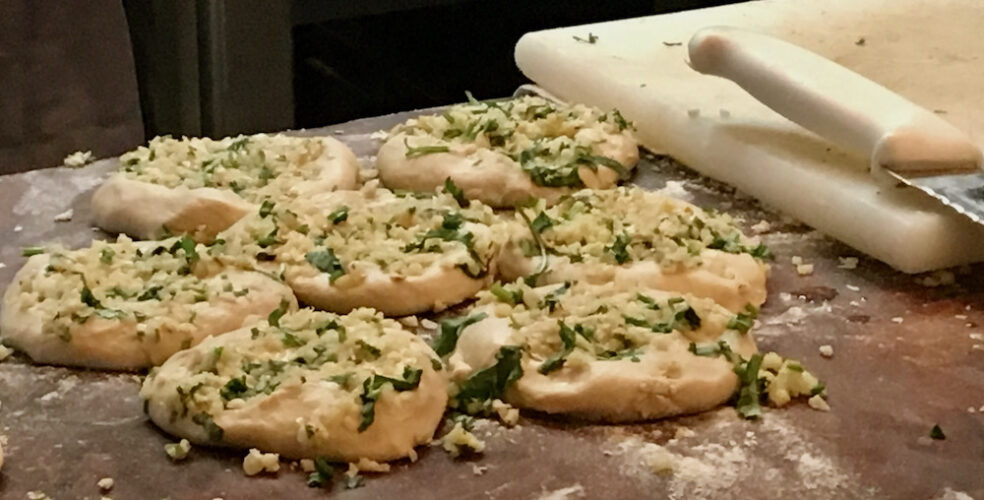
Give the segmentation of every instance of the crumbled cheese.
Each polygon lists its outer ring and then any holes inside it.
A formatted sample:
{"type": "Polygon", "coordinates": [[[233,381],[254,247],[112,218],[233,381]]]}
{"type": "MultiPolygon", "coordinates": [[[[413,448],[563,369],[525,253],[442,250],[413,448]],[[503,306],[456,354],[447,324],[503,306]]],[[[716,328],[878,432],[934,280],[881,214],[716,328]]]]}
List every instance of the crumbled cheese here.
{"type": "Polygon", "coordinates": [[[757,223],[751,226],[750,228],[754,233],[758,234],[762,234],[767,232],[771,230],[771,225],[767,220],[762,220],[757,223]]]}
{"type": "Polygon", "coordinates": [[[273,453],[264,453],[253,447],[244,458],[242,467],[244,472],[247,476],[253,476],[263,472],[276,473],[280,470],[279,458],[279,454],[273,453]]]}
{"type": "Polygon", "coordinates": [[[839,263],[838,268],[845,269],[856,269],[859,261],[858,257],[839,257],[839,263]]]}
{"type": "Polygon", "coordinates": [[[899,324],[903,323],[904,319],[905,318],[899,317],[894,317],[890,319],[893,322],[899,324]]]}
{"type": "Polygon", "coordinates": [[[374,140],[377,140],[382,141],[387,139],[388,135],[388,131],[384,130],[379,130],[370,134],[369,137],[374,140]]]}
{"type": "Polygon", "coordinates": [[[16,225],[13,229],[14,232],[20,232],[23,230],[23,226],[21,225],[16,225]]]}
{"type": "Polygon", "coordinates": [[[958,314],[954,315],[955,320],[956,319],[965,320],[969,317],[967,315],[961,314],[958,314]]]}
{"type": "Polygon", "coordinates": [[[518,409],[498,399],[497,399],[492,402],[492,408],[502,423],[509,427],[515,426],[518,422],[520,414],[518,409]]]}
{"type": "Polygon", "coordinates": [[[301,468],[304,472],[314,472],[316,469],[314,462],[314,460],[310,459],[302,459],[298,462],[301,468]]]}
{"type": "Polygon", "coordinates": [[[77,151],[66,156],[63,160],[63,165],[67,167],[78,168],[92,162],[94,158],[93,152],[86,150],[88,151],[77,151]]]}
{"type": "Polygon", "coordinates": [[[42,491],[38,490],[27,492],[26,496],[28,500],[54,500],[42,491]]]}
{"type": "Polygon", "coordinates": [[[834,352],[833,347],[830,345],[821,345],[819,348],[819,353],[824,357],[829,358],[833,356],[834,352]]]}
{"type": "Polygon", "coordinates": [[[390,465],[386,463],[381,463],[365,458],[361,458],[356,462],[349,464],[347,475],[354,476],[361,472],[385,473],[390,471],[391,469],[390,465]]]}
{"type": "Polygon", "coordinates": [[[846,288],[849,290],[853,292],[859,292],[861,288],[847,283],[846,288]]]}
{"type": "Polygon", "coordinates": [[[435,322],[429,319],[423,319],[419,321],[421,327],[427,330],[435,330],[440,326],[435,322]]]}
{"type": "Polygon", "coordinates": [[[490,468],[487,465],[481,466],[477,464],[472,464],[472,470],[474,475],[479,476],[483,475],[490,468]]]}
{"type": "Polygon", "coordinates": [[[801,256],[795,256],[791,257],[791,262],[792,264],[797,266],[803,264],[804,262],[801,256]]]}
{"type": "Polygon", "coordinates": [[[107,491],[111,490],[114,486],[115,482],[113,478],[109,477],[104,477],[97,482],[97,486],[103,491],[107,491]]]}
{"type": "Polygon", "coordinates": [[[398,317],[398,321],[404,326],[410,328],[415,328],[419,326],[420,322],[416,316],[410,315],[412,316],[407,316],[399,318],[398,317]]]}
{"type": "Polygon", "coordinates": [[[454,427],[441,440],[442,448],[446,451],[453,457],[457,457],[465,453],[482,453],[485,448],[485,443],[470,432],[466,430],[461,422],[456,422],[454,427]]]}
{"type": "Polygon", "coordinates": [[[808,399],[808,405],[812,408],[819,411],[830,411],[830,406],[822,396],[818,394],[813,396],[808,399]]]}
{"type": "MultiPolygon", "coordinates": [[[[978,333],[969,333],[968,337],[973,340],[984,340],[984,334],[978,333]]],[[[2,361],[3,357],[2,351],[0,351],[0,361],[1,359],[2,361]]]]}
{"type": "Polygon", "coordinates": [[[814,271],[814,264],[801,264],[796,266],[797,273],[801,276],[812,275],[814,271]]]}
{"type": "Polygon", "coordinates": [[[190,442],[186,439],[182,439],[176,443],[168,443],[164,445],[164,451],[171,460],[176,461],[181,461],[187,457],[192,447],[190,442]]]}
{"type": "Polygon", "coordinates": [[[6,268],[6,264],[2,262],[0,262],[0,269],[6,268]]]}
{"type": "Polygon", "coordinates": [[[976,413],[976,408],[972,406],[967,408],[967,412],[972,414],[975,413],[976,413]]]}
{"type": "Polygon", "coordinates": [[[75,211],[71,208],[54,216],[53,219],[54,222],[64,222],[71,221],[75,211]]]}
{"type": "Polygon", "coordinates": [[[674,439],[681,439],[693,437],[697,434],[691,429],[686,427],[681,427],[676,428],[674,435],[674,439]]]}

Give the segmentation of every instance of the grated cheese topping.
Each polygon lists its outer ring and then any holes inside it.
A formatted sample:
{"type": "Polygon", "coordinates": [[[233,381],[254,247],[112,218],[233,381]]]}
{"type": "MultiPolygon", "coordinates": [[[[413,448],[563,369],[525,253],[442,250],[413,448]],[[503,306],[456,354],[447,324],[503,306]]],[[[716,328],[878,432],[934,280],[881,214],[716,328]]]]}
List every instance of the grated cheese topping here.
{"type": "Polygon", "coordinates": [[[491,260],[498,251],[496,234],[498,220],[490,207],[475,201],[463,207],[448,193],[398,196],[371,183],[359,193],[348,192],[326,198],[327,204],[302,201],[267,205],[219,237],[227,259],[247,266],[256,261],[304,268],[307,274],[328,273],[333,284],[344,286],[360,283],[370,269],[377,269],[394,276],[410,277],[419,275],[436,265],[457,267],[474,278],[486,275],[491,260]]]}
{"type": "Polygon", "coordinates": [[[700,253],[708,248],[731,253],[747,253],[759,258],[768,257],[768,249],[756,239],[745,236],[730,215],[700,208],[687,202],[635,187],[619,187],[611,190],[583,190],[564,198],[557,204],[548,208],[541,202],[533,208],[520,208],[515,216],[527,229],[520,232],[515,241],[526,256],[531,257],[545,253],[568,258],[573,262],[616,264],[648,260],[657,262],[665,268],[694,267],[701,264],[700,253]]]}
{"type": "Polygon", "coordinates": [[[162,332],[169,334],[187,333],[189,342],[195,327],[195,304],[218,299],[234,301],[250,292],[248,288],[236,289],[225,274],[219,274],[218,279],[205,279],[195,274],[204,268],[203,258],[207,258],[207,247],[196,244],[188,238],[173,238],[157,242],[135,243],[123,234],[114,242],[94,241],[90,247],[76,250],[53,247],[46,250],[48,265],[40,276],[32,275],[20,283],[22,292],[16,299],[15,307],[39,314],[45,334],[55,335],[65,342],[70,342],[73,330],[92,321],[117,321],[136,325],[136,335],[144,341],[160,341],[162,332]]]}
{"type": "Polygon", "coordinates": [[[633,165],[622,165],[617,160],[599,155],[596,146],[615,134],[631,139],[633,127],[616,109],[607,112],[581,104],[559,104],[534,95],[501,101],[475,101],[469,94],[470,102],[451,107],[441,114],[420,116],[395,127],[389,133],[389,138],[403,138],[408,148],[407,158],[448,151],[452,148],[468,151],[474,148],[485,148],[510,157],[517,162],[536,184],[544,186],[585,187],[577,172],[581,166],[609,168],[620,173],[633,165]]]}
{"type": "Polygon", "coordinates": [[[131,179],[161,185],[172,188],[183,187],[191,189],[208,187],[232,190],[248,202],[258,203],[266,198],[279,198],[290,192],[290,187],[298,182],[319,178],[321,166],[313,161],[324,154],[325,146],[319,139],[278,135],[257,134],[250,136],[227,137],[222,139],[156,137],[147,145],[126,153],[120,157],[124,175],[131,179]]]}

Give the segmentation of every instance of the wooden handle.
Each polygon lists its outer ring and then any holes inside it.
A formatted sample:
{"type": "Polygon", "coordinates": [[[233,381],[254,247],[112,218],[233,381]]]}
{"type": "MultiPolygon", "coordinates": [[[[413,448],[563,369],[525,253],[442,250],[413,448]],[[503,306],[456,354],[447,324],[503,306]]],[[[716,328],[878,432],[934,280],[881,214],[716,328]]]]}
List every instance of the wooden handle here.
{"type": "Polygon", "coordinates": [[[775,111],[843,148],[870,157],[872,170],[882,167],[914,174],[973,171],[982,167],[981,151],[964,133],[938,116],[884,87],[836,63],[808,50],[767,35],[728,27],[713,27],[700,30],[689,41],[688,48],[691,68],[702,73],[723,77],[735,82],[755,98],[775,111]]]}

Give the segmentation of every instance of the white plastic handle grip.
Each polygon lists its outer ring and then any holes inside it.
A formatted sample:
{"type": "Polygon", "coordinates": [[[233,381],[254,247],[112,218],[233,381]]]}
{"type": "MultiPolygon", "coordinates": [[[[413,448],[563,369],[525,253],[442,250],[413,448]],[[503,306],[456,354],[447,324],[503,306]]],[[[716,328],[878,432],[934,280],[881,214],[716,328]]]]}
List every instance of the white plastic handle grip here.
{"type": "Polygon", "coordinates": [[[967,135],[938,116],[880,85],[840,65],[806,49],[767,35],[730,27],[712,27],[700,30],[689,40],[689,65],[699,72],[726,78],[735,82],[755,98],[777,112],[845,149],[869,156],[873,170],[881,167],[914,174],[949,173],[981,169],[982,153],[967,135]]]}

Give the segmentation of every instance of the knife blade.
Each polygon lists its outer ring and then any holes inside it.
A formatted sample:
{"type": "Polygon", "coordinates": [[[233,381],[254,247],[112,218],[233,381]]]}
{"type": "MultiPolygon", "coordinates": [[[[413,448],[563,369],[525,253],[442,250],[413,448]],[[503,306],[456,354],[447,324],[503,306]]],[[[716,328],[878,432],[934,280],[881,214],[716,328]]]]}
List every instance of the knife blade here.
{"type": "Polygon", "coordinates": [[[809,50],[768,35],[732,27],[709,27],[696,32],[688,44],[689,65],[698,72],[730,79],[771,109],[842,148],[868,157],[870,170],[875,176],[887,176],[923,192],[978,223],[984,224],[984,156],[978,146],[963,132],[936,114],[908,100],[885,87],[809,50]]]}

